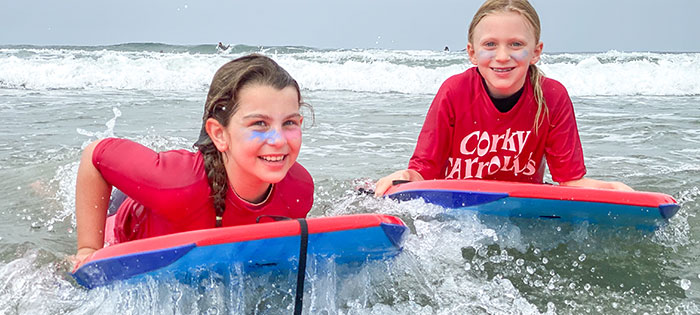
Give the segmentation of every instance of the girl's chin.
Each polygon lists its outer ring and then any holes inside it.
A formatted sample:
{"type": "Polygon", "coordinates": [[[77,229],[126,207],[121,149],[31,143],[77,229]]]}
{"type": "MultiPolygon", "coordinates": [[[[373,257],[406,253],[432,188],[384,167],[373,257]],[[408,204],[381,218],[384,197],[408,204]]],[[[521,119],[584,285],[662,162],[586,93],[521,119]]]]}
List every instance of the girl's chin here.
{"type": "Polygon", "coordinates": [[[498,97],[507,97],[512,95],[522,88],[524,82],[521,83],[512,81],[514,80],[497,78],[492,82],[496,84],[488,84],[489,91],[493,96],[498,97]]]}
{"type": "Polygon", "coordinates": [[[265,170],[261,171],[256,174],[259,179],[264,182],[274,184],[279,182],[285,178],[287,174],[289,168],[287,167],[283,167],[282,169],[274,171],[265,170]]]}
{"type": "Polygon", "coordinates": [[[510,96],[516,93],[519,89],[520,88],[516,88],[508,87],[506,88],[500,89],[502,88],[497,88],[489,89],[489,91],[492,95],[493,97],[498,98],[505,98],[510,96]]]}

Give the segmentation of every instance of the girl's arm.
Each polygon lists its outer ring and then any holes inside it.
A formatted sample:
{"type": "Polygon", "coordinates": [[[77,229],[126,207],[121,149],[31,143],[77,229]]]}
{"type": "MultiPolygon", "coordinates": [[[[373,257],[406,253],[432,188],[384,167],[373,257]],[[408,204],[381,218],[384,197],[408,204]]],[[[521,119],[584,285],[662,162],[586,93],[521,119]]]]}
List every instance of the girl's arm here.
{"type": "Polygon", "coordinates": [[[112,188],[93,164],[92,159],[94,149],[101,140],[97,140],[88,145],[83,152],[78,170],[76,186],[76,211],[77,233],[77,245],[78,249],[73,262],[78,265],[91,254],[104,246],[104,229],[107,209],[108,207],[112,188]]]}
{"type": "Polygon", "coordinates": [[[614,181],[605,181],[592,179],[583,177],[579,179],[565,182],[558,183],[563,186],[570,186],[583,187],[605,189],[609,189],[627,191],[635,191],[630,187],[622,182],[614,181]]]}

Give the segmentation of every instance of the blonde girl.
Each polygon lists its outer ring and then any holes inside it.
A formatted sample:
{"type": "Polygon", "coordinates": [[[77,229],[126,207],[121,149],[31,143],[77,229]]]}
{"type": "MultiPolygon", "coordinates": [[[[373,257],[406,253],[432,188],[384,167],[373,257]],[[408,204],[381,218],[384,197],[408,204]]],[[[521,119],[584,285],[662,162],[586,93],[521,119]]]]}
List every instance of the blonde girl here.
{"type": "Polygon", "coordinates": [[[527,0],[488,0],[475,13],[469,28],[467,50],[471,62],[476,66],[447,79],[440,88],[429,109],[414,152],[407,169],[395,172],[379,180],[376,185],[375,194],[381,196],[395,180],[464,179],[486,179],[538,183],[542,183],[546,164],[554,180],[562,185],[628,190],[633,190],[623,183],[603,181],[585,178],[586,170],[572,103],[564,86],[554,80],[545,77],[535,64],[539,61],[544,46],[540,39],[540,20],[534,9],[527,0]]]}

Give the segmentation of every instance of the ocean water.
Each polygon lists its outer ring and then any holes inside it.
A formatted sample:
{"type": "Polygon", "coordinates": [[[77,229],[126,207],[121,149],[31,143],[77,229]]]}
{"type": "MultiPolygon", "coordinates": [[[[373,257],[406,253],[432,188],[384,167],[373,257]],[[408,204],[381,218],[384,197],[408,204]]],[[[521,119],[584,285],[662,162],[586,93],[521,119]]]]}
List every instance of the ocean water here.
{"type": "Polygon", "coordinates": [[[402,254],[395,259],[355,268],[334,265],[332,261],[311,261],[304,305],[309,314],[700,314],[700,162],[700,53],[607,52],[545,54],[539,65],[548,76],[561,81],[572,95],[590,178],[622,181],[636,189],[668,193],[679,201],[682,210],[665,226],[653,232],[599,226],[464,216],[446,217],[441,209],[416,201],[399,204],[356,193],[356,188],[371,185],[376,179],[406,165],[431,100],[443,80],[470,67],[464,52],[233,46],[229,52],[217,52],[213,45],[181,46],[148,43],[81,47],[0,46],[0,314],[85,314],[108,313],[143,314],[290,314],[293,302],[294,274],[246,276],[232,267],[231,281],[223,282],[215,277],[204,278],[198,285],[152,282],[122,284],[86,291],[71,280],[66,256],[75,252],[74,185],[81,148],[99,137],[116,136],[132,139],[157,150],[191,148],[199,131],[201,114],[208,85],[215,70],[228,60],[254,51],[274,58],[299,81],[305,101],[313,105],[315,120],[304,129],[304,141],[299,159],[316,179],[316,200],[310,217],[377,212],[400,216],[411,229],[402,254]]]}

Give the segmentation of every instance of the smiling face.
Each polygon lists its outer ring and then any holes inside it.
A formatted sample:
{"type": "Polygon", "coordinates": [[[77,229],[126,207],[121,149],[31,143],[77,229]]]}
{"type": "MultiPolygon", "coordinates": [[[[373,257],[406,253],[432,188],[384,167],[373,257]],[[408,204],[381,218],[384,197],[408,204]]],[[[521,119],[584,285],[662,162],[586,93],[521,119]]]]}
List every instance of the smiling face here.
{"type": "Polygon", "coordinates": [[[471,62],[477,66],[487,85],[492,96],[498,98],[504,98],[512,95],[522,88],[525,82],[529,65],[534,64],[539,60],[543,45],[541,42],[537,42],[533,29],[524,17],[516,12],[506,11],[504,12],[494,12],[483,17],[475,27],[467,48],[471,62]]]}
{"type": "Polygon", "coordinates": [[[290,86],[279,90],[270,86],[258,84],[252,84],[243,87],[238,94],[238,108],[231,117],[228,125],[224,127],[213,119],[208,122],[212,125],[210,134],[218,150],[224,154],[224,162],[231,186],[244,199],[252,201],[268,188],[270,184],[276,183],[282,180],[296,160],[302,143],[301,126],[303,119],[300,113],[299,97],[295,88],[290,86]]]}

